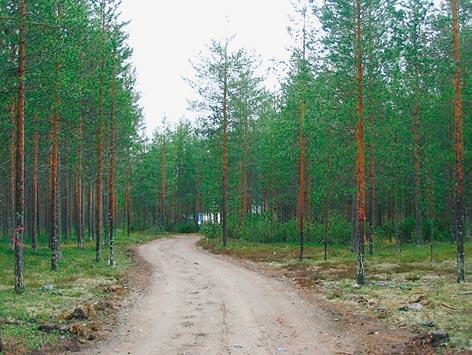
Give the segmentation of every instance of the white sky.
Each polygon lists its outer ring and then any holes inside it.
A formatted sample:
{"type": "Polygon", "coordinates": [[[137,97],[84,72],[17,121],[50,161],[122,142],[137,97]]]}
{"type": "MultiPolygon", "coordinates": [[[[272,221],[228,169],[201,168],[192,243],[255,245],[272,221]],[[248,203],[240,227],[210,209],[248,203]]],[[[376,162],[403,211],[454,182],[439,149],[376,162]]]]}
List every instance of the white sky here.
{"type": "MultiPolygon", "coordinates": [[[[138,77],[137,87],[142,96],[140,103],[144,111],[146,126],[146,133],[149,137],[159,125],[163,116],[167,116],[169,122],[174,124],[187,115],[187,100],[194,97],[194,92],[183,79],[191,77],[193,70],[189,61],[195,59],[198,55],[213,38],[219,39],[235,34],[233,44],[236,48],[243,47],[249,50],[254,50],[261,58],[263,68],[269,68],[272,59],[287,60],[289,53],[286,48],[292,43],[286,29],[290,25],[289,16],[292,11],[291,0],[123,0],[121,11],[123,19],[132,21],[127,28],[130,35],[130,44],[134,50],[133,61],[138,77]]],[[[442,0],[433,0],[437,4],[442,0]]],[[[275,80],[270,80],[270,87],[275,80]]]]}
{"type": "Polygon", "coordinates": [[[123,0],[121,11],[123,19],[132,21],[127,28],[130,35],[130,45],[134,48],[133,63],[136,68],[138,77],[138,89],[142,94],[141,105],[144,110],[147,135],[151,134],[159,124],[162,117],[167,114],[169,122],[175,123],[187,113],[187,99],[194,97],[193,91],[183,79],[183,77],[191,77],[193,73],[189,60],[194,59],[213,38],[221,38],[228,35],[235,34],[234,46],[254,50],[260,55],[264,67],[269,67],[271,58],[282,60],[288,57],[286,48],[291,42],[286,30],[289,23],[288,15],[291,9],[290,0],[175,0],[168,1],[154,0],[123,0]]]}

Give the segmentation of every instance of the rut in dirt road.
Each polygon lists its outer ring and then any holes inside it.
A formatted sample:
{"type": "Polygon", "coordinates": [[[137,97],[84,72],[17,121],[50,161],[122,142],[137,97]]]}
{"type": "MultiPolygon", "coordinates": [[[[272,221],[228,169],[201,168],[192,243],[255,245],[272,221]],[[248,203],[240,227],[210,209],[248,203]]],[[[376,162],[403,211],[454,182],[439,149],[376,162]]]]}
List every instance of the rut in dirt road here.
{"type": "Polygon", "coordinates": [[[303,299],[299,294],[284,283],[267,277],[223,257],[211,255],[195,247],[199,237],[175,237],[154,242],[140,247],[138,252],[154,266],[153,278],[150,286],[132,314],[109,342],[91,352],[95,354],[272,354],[280,353],[298,354],[351,353],[356,341],[336,325],[323,310],[303,299]]]}

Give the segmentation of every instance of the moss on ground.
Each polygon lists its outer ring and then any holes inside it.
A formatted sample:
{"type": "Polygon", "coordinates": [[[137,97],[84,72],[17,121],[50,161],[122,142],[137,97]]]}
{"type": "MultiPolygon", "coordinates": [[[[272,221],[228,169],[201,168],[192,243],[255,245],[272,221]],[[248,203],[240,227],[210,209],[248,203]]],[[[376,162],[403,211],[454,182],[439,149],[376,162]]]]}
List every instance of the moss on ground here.
{"type": "Polygon", "coordinates": [[[133,262],[128,251],[131,246],[154,239],[156,235],[148,233],[135,233],[129,238],[118,232],[116,244],[116,266],[110,268],[107,263],[108,257],[108,250],[105,245],[102,250],[102,260],[99,264],[95,262],[95,242],[87,242],[82,250],[78,248],[75,241],[64,241],[61,246],[62,256],[60,260],[57,273],[50,270],[50,253],[45,240],[41,240],[41,248],[34,254],[28,246],[25,247],[24,272],[26,288],[25,292],[21,294],[16,294],[13,289],[14,279],[14,257],[9,242],[5,240],[0,240],[0,312],[0,333],[7,352],[29,352],[42,346],[60,341],[66,335],[60,332],[45,332],[38,330],[38,325],[53,322],[58,322],[60,315],[66,310],[85,301],[98,300],[106,296],[105,287],[118,283],[132,266],[133,262]]]}

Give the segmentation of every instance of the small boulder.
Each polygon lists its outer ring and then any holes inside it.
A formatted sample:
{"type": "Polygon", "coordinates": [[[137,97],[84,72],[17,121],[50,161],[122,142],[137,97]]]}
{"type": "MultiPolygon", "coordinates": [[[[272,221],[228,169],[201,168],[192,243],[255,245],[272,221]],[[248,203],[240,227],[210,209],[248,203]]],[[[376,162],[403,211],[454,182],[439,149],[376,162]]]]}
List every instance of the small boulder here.
{"type": "Polygon", "coordinates": [[[421,322],[421,326],[431,328],[435,326],[435,323],[434,322],[430,320],[426,320],[426,321],[421,322]]]}
{"type": "Polygon", "coordinates": [[[431,341],[431,345],[434,347],[438,347],[446,344],[449,340],[449,334],[445,331],[438,331],[436,332],[432,332],[430,335],[431,341]]]}
{"type": "Polygon", "coordinates": [[[374,285],[380,287],[386,287],[389,285],[386,282],[382,281],[372,281],[372,285],[374,285]]]}
{"type": "Polygon", "coordinates": [[[88,335],[87,340],[92,341],[93,341],[97,339],[97,335],[94,333],[92,333],[88,335]]]}
{"type": "Polygon", "coordinates": [[[45,291],[49,292],[54,290],[55,288],[56,287],[52,284],[45,284],[47,285],[43,285],[40,289],[41,291],[45,291]]]}
{"type": "Polygon", "coordinates": [[[425,300],[425,295],[412,295],[414,296],[410,297],[410,303],[419,303],[425,300]]]}
{"type": "Polygon", "coordinates": [[[419,303],[415,303],[408,305],[408,310],[415,311],[421,311],[423,309],[423,305],[419,303]]]}
{"type": "Polygon", "coordinates": [[[45,324],[41,324],[38,326],[38,330],[48,333],[50,333],[56,331],[62,332],[66,332],[69,330],[67,326],[55,323],[43,323],[45,324]]]}

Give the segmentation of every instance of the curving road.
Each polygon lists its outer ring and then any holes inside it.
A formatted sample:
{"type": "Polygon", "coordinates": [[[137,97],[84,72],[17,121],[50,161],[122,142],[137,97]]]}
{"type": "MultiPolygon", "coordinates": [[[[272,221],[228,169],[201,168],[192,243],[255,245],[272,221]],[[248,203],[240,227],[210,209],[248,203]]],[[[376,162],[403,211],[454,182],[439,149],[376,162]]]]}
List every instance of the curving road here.
{"type": "Polygon", "coordinates": [[[231,259],[210,254],[196,247],[197,236],[177,236],[170,239],[163,239],[141,246],[138,251],[154,268],[153,279],[144,296],[137,304],[130,317],[108,342],[90,352],[96,354],[266,354],[351,354],[357,341],[340,329],[323,310],[303,298],[287,284],[246,268],[231,259]]]}

